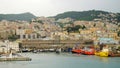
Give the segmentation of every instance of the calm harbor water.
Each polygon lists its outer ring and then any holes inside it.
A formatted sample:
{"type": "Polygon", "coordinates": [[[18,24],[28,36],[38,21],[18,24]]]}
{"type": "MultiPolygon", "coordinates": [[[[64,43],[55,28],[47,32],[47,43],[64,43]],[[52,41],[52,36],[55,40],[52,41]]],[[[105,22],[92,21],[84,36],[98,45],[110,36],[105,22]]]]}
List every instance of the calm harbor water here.
{"type": "Polygon", "coordinates": [[[120,68],[120,57],[110,57],[112,58],[108,57],[110,58],[105,57],[91,56],[82,55],[67,53],[55,54],[57,53],[36,53],[38,54],[32,53],[23,53],[22,55],[31,57],[32,59],[32,61],[14,61],[4,62],[0,62],[0,68],[120,68]]]}

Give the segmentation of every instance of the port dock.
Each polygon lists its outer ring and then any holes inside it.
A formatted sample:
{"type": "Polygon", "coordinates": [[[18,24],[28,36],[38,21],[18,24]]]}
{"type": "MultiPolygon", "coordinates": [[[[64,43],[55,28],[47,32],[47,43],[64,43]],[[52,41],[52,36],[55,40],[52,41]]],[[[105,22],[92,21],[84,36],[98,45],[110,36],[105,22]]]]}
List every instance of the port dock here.
{"type": "Polygon", "coordinates": [[[31,61],[33,59],[26,57],[18,57],[14,58],[0,58],[0,61],[31,61]]]}

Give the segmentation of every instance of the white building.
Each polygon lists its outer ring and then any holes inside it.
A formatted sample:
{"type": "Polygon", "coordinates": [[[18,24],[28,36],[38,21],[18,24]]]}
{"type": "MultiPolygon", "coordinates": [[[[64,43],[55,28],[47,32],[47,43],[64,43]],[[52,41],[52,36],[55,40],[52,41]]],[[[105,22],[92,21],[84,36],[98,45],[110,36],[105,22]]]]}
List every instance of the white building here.
{"type": "Polygon", "coordinates": [[[19,43],[17,42],[10,42],[7,40],[3,42],[1,40],[0,43],[0,52],[4,53],[8,53],[10,50],[11,49],[12,49],[18,52],[19,50],[19,43]]]}

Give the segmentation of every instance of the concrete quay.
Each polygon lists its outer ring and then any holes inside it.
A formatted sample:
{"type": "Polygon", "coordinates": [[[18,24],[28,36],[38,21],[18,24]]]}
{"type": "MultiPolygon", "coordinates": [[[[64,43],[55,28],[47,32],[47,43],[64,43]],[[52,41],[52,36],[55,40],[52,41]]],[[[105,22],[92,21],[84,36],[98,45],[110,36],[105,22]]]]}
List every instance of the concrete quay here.
{"type": "Polygon", "coordinates": [[[31,58],[25,57],[17,57],[13,58],[0,58],[0,61],[31,61],[31,58]]]}

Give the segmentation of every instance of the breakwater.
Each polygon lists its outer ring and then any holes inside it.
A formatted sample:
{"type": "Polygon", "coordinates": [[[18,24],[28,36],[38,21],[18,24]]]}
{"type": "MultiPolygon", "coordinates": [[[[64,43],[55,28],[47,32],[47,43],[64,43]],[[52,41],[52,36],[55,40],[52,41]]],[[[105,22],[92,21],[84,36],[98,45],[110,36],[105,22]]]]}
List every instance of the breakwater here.
{"type": "Polygon", "coordinates": [[[0,61],[31,61],[31,58],[25,57],[18,57],[14,58],[0,58],[0,61]]]}

